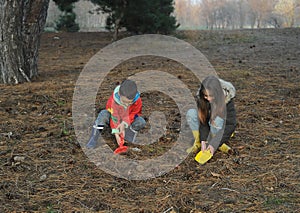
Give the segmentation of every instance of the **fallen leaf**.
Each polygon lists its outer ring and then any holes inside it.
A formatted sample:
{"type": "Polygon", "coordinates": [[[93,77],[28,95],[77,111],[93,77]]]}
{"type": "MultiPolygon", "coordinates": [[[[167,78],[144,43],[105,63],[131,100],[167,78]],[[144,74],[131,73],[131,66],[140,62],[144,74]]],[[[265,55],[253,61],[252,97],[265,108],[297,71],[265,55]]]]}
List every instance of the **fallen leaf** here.
{"type": "Polygon", "coordinates": [[[217,173],[211,172],[212,176],[215,177],[221,177],[221,175],[217,173]]]}

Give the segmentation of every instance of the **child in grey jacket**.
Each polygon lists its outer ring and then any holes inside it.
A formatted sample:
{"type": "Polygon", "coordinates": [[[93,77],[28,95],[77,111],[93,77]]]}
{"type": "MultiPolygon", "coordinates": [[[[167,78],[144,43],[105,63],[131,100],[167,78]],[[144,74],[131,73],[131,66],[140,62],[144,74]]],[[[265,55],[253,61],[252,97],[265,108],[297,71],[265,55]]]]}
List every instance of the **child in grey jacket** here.
{"type": "Polygon", "coordinates": [[[197,100],[197,109],[190,109],[187,113],[187,120],[193,133],[195,140],[194,145],[186,151],[191,152],[196,152],[201,149],[195,159],[200,163],[204,164],[210,159],[218,148],[222,151],[227,152],[231,148],[224,143],[229,141],[236,127],[236,112],[233,99],[235,96],[236,91],[234,87],[231,83],[218,78],[214,76],[209,76],[203,80],[196,96],[197,100]],[[202,154],[205,154],[206,158],[199,161],[202,154]]]}

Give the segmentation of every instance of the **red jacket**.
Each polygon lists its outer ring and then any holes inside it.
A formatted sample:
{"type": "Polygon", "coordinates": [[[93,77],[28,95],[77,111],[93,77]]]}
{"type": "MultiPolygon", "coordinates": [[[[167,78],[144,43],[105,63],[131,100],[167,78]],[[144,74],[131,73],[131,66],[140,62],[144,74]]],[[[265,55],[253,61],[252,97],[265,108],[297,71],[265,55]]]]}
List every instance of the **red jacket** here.
{"type": "Polygon", "coordinates": [[[123,105],[122,104],[120,100],[119,91],[120,86],[117,86],[113,93],[108,100],[106,105],[106,109],[111,113],[110,122],[110,126],[112,130],[112,133],[117,133],[116,128],[121,122],[125,122],[125,127],[130,126],[136,117],[141,115],[142,111],[142,100],[141,100],[139,92],[136,95],[132,103],[132,104],[127,107],[123,105]]]}

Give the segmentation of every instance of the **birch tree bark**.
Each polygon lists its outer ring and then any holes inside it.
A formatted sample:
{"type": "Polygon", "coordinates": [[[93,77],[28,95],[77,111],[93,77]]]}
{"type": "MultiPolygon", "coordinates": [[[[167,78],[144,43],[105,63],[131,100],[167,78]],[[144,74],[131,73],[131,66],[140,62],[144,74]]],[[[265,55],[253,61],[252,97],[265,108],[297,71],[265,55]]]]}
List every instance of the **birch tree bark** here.
{"type": "Polygon", "coordinates": [[[0,0],[0,83],[5,84],[16,84],[24,82],[30,82],[32,78],[38,74],[37,61],[38,63],[38,50],[40,42],[40,37],[46,21],[48,5],[49,5],[49,0],[0,0]]]}

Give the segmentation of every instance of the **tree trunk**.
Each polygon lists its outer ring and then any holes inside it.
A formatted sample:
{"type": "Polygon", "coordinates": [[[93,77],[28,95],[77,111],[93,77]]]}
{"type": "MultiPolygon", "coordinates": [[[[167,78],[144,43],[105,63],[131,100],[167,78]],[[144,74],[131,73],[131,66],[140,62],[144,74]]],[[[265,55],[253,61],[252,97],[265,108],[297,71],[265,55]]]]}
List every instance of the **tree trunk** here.
{"type": "Polygon", "coordinates": [[[16,84],[24,82],[29,82],[38,72],[37,66],[38,58],[38,51],[41,33],[43,30],[47,15],[47,11],[50,0],[0,0],[0,83],[9,84],[16,84]]]}
{"type": "Polygon", "coordinates": [[[115,21],[114,28],[113,40],[116,41],[118,38],[119,31],[121,18],[119,18],[115,21]]]}
{"type": "Polygon", "coordinates": [[[242,29],[244,28],[245,20],[245,10],[243,9],[244,5],[243,7],[244,2],[241,0],[238,2],[239,16],[239,28],[242,29]]]}

